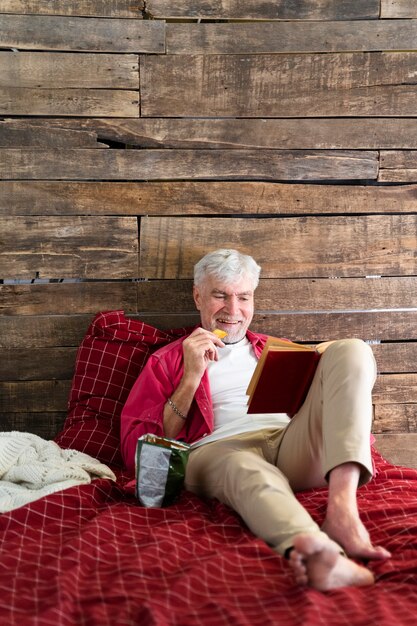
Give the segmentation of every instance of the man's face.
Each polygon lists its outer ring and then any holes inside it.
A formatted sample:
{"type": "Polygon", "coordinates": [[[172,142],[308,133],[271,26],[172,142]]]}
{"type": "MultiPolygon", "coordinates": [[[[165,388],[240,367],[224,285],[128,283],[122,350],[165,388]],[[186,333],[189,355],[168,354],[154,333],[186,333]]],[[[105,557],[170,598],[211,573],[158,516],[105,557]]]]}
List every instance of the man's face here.
{"type": "Polygon", "coordinates": [[[202,327],[211,331],[218,328],[227,332],[227,337],[223,338],[223,343],[235,343],[244,337],[253,317],[254,309],[254,293],[251,278],[245,277],[232,284],[227,284],[212,276],[208,275],[200,287],[194,286],[193,293],[196,306],[200,313],[202,327]]]}

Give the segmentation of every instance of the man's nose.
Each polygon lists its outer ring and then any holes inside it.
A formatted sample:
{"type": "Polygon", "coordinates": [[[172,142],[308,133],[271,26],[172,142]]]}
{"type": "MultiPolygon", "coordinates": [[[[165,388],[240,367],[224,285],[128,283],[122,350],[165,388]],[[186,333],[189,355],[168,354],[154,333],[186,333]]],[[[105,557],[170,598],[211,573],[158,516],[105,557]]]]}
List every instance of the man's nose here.
{"type": "Polygon", "coordinates": [[[239,308],[238,304],[238,299],[235,297],[231,297],[231,298],[227,300],[226,307],[226,309],[229,315],[233,315],[237,314],[239,308]]]}

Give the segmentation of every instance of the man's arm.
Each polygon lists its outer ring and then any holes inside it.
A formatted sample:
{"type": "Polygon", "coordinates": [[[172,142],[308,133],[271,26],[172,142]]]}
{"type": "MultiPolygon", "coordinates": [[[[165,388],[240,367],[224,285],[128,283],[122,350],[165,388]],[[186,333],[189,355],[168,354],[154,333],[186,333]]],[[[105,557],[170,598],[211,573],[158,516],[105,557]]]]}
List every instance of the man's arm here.
{"type": "Polygon", "coordinates": [[[130,471],[134,471],[137,439],[145,433],[150,433],[175,439],[185,426],[185,420],[179,417],[168,402],[168,397],[181,413],[186,417],[190,409],[196,391],[209,361],[217,359],[217,346],[224,345],[214,334],[199,328],[183,341],[183,372],[180,378],[175,378],[175,374],[155,355],[151,355],[143,370],[136,381],[123,408],[121,416],[121,450],[126,468],[130,471]]]}
{"type": "Polygon", "coordinates": [[[189,411],[196,391],[209,362],[218,359],[217,347],[224,347],[223,342],[214,334],[201,328],[197,328],[183,343],[184,371],[180,383],[165,405],[163,415],[163,424],[165,436],[174,440],[183,427],[189,411]]]}

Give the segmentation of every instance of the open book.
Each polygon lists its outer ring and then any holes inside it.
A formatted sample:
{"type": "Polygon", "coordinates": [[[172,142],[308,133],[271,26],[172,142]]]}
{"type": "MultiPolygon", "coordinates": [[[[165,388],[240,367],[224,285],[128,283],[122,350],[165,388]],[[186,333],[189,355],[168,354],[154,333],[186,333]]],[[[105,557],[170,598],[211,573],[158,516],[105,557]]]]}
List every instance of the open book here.
{"type": "Polygon", "coordinates": [[[298,411],[304,401],[309,389],[322,352],[316,348],[302,345],[281,339],[269,337],[264,347],[250,382],[247,390],[248,400],[248,413],[286,413],[291,417],[298,411]]]}

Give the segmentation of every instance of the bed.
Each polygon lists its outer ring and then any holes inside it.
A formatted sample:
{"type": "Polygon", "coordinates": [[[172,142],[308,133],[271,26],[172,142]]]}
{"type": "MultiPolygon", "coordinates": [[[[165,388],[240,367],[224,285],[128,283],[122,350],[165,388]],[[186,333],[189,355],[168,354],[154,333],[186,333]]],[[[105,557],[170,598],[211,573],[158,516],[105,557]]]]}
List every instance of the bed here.
{"type": "MultiPolygon", "coordinates": [[[[391,560],[369,564],[376,577],[376,585],[364,588],[344,588],[324,593],[295,585],[287,563],[247,529],[237,514],[217,501],[206,501],[184,490],[175,503],[165,508],[144,508],[137,502],[131,477],[124,472],[118,447],[119,414],[128,391],[151,351],[186,331],[159,331],[137,320],[128,319],[122,311],[101,312],[94,318],[78,351],[67,419],[55,442],[64,448],[76,448],[93,456],[114,470],[117,480],[99,479],[52,494],[0,516],[1,540],[0,575],[0,624],[75,625],[211,626],[318,625],[414,625],[417,600],[417,470],[391,465],[374,449],[375,479],[357,492],[360,512],[374,542],[382,544],[392,552],[391,560]]],[[[318,489],[299,493],[298,498],[319,523],[323,519],[326,502],[326,490],[318,489]]]]}

